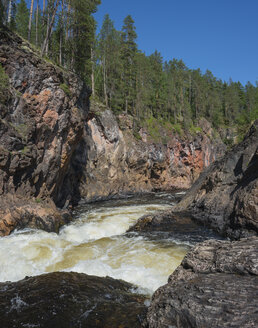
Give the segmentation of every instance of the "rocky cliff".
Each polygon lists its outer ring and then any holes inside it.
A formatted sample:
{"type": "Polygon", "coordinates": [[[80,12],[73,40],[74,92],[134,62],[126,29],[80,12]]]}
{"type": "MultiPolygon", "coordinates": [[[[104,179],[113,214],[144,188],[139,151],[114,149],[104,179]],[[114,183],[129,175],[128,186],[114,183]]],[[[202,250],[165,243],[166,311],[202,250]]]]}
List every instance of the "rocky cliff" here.
{"type": "Polygon", "coordinates": [[[76,76],[42,60],[29,44],[6,29],[0,28],[0,62],[9,78],[10,85],[7,91],[8,97],[0,100],[0,234],[5,235],[20,225],[19,219],[33,225],[43,217],[53,221],[53,226],[58,228],[61,215],[55,205],[62,207],[68,204],[73,195],[73,189],[77,187],[77,175],[73,175],[71,164],[74,152],[83,134],[84,128],[83,123],[88,111],[89,91],[76,76]]]}
{"type": "Polygon", "coordinates": [[[126,115],[120,115],[117,119],[110,110],[105,110],[99,111],[99,106],[96,110],[90,113],[86,126],[84,140],[81,144],[76,161],[80,163],[83,171],[83,176],[80,187],[80,196],[89,200],[112,196],[123,193],[157,190],[185,189],[190,187],[199,175],[202,170],[224,153],[225,148],[220,139],[215,139],[211,136],[213,132],[208,122],[204,120],[201,123],[204,131],[194,136],[187,134],[183,137],[172,133],[167,137],[167,144],[157,143],[148,140],[143,132],[141,140],[135,138],[133,131],[133,118],[126,115]],[[83,157],[84,163],[80,162],[83,157]]]}
{"type": "Polygon", "coordinates": [[[148,140],[145,132],[141,130],[141,140],[134,137],[133,118],[124,114],[117,117],[110,111],[95,103],[90,106],[89,101],[90,91],[74,74],[54,65],[43,59],[31,45],[5,28],[0,29],[0,62],[9,81],[9,85],[6,89],[6,96],[0,100],[0,235],[6,235],[16,228],[33,227],[42,228],[48,231],[57,231],[61,224],[69,220],[69,206],[77,204],[82,198],[90,201],[114,196],[122,193],[179,188],[188,188],[199,175],[202,170],[224,152],[224,147],[220,139],[216,139],[207,121],[202,121],[202,131],[194,136],[187,134],[183,137],[171,132],[167,137],[165,144],[148,140]]]}
{"type": "Polygon", "coordinates": [[[182,200],[174,209],[174,211],[186,211],[191,213],[196,220],[209,226],[221,233],[235,239],[251,235],[256,235],[258,231],[258,121],[257,119],[243,141],[237,145],[222,158],[210,166],[200,177],[188,192],[182,200]]]}

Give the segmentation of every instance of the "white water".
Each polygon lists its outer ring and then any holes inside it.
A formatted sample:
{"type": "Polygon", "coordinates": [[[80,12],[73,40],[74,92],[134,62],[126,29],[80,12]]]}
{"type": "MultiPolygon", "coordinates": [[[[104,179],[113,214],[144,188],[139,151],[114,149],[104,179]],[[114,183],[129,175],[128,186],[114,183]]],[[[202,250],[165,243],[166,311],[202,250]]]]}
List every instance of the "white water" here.
{"type": "Polygon", "coordinates": [[[109,276],[127,281],[135,284],[147,292],[151,292],[167,282],[168,277],[180,263],[187,250],[186,246],[170,242],[151,241],[135,235],[129,237],[124,235],[128,228],[136,222],[138,218],[145,214],[152,213],[158,210],[165,210],[172,207],[164,204],[160,205],[141,205],[110,207],[101,207],[81,214],[79,219],[66,226],[60,231],[59,235],[37,230],[27,230],[16,232],[9,236],[0,239],[0,281],[16,281],[28,276],[55,271],[75,271],[100,276],[109,276]]]}

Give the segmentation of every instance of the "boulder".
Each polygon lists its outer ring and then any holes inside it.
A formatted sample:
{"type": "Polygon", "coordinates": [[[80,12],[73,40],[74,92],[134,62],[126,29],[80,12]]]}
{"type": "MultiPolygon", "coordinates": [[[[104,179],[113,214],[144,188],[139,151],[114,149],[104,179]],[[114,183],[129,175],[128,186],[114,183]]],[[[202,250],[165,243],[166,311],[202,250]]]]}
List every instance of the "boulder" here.
{"type": "Polygon", "coordinates": [[[29,327],[52,328],[105,328],[113,328],[140,327],[146,313],[145,297],[133,292],[134,286],[125,282],[107,277],[103,278],[76,273],[55,272],[34,277],[28,277],[18,282],[12,282],[0,283],[0,305],[1,327],[16,328],[29,327]]]}
{"type": "Polygon", "coordinates": [[[168,284],[161,287],[153,294],[151,305],[148,310],[146,327],[151,328],[164,328],[175,327],[179,328],[228,327],[236,327],[247,328],[255,327],[258,321],[257,305],[258,303],[258,272],[257,268],[258,258],[258,237],[252,237],[238,241],[215,241],[217,240],[206,241],[198,245],[188,253],[178,268],[169,278],[168,284]]]}

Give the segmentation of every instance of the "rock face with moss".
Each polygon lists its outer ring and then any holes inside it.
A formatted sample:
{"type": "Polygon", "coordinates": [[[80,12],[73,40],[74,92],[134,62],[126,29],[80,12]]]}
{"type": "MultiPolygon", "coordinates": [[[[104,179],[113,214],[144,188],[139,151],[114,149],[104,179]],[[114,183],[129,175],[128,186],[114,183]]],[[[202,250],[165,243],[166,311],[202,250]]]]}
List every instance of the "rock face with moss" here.
{"type": "Polygon", "coordinates": [[[226,327],[239,327],[247,328],[256,326],[258,318],[257,312],[258,294],[258,273],[257,269],[258,255],[258,238],[254,237],[248,239],[244,239],[235,242],[210,240],[199,244],[187,254],[182,263],[174,273],[169,278],[168,284],[161,287],[154,293],[151,304],[147,313],[148,328],[154,328],[175,327],[179,328],[226,327]]]}
{"type": "MultiPolygon", "coordinates": [[[[17,36],[2,27],[0,31],[0,63],[9,79],[9,86],[6,90],[6,98],[1,100],[0,107],[0,182],[1,234],[16,226],[15,222],[10,223],[8,210],[3,214],[4,208],[18,212],[24,202],[26,209],[22,213],[22,219],[31,221],[30,217],[41,216],[40,211],[47,207],[48,218],[53,217],[53,223],[60,215],[54,204],[62,207],[68,204],[72,197],[73,189],[77,187],[78,177],[73,175],[71,168],[71,162],[75,150],[82,137],[84,128],[84,120],[88,111],[88,103],[89,91],[75,75],[68,73],[41,59],[39,55],[17,36]],[[48,199],[51,206],[46,205],[43,201],[48,199]],[[9,195],[15,195],[11,202],[9,195]],[[35,203],[28,206],[28,200],[35,203]]],[[[12,220],[20,216],[12,215],[12,220]]]]}
{"type": "Polygon", "coordinates": [[[201,171],[217,158],[224,153],[225,148],[220,139],[214,138],[212,129],[206,120],[201,121],[202,131],[194,135],[188,134],[181,136],[171,130],[166,133],[166,144],[162,144],[162,132],[159,140],[153,140],[148,130],[140,129],[138,138],[135,137],[135,131],[132,117],[125,115],[120,115],[117,120],[112,112],[96,105],[92,109],[86,127],[84,140],[81,144],[79,153],[84,155],[76,158],[76,162],[84,172],[80,187],[80,196],[89,199],[96,199],[116,195],[120,193],[159,190],[169,190],[173,188],[182,189],[189,188],[199,175],[201,171]]]}
{"type": "Polygon", "coordinates": [[[176,211],[186,211],[191,213],[196,220],[211,227],[220,233],[235,239],[251,235],[256,235],[258,232],[258,121],[257,119],[243,141],[237,145],[222,158],[210,166],[200,177],[177,206],[173,209],[176,211]]]}

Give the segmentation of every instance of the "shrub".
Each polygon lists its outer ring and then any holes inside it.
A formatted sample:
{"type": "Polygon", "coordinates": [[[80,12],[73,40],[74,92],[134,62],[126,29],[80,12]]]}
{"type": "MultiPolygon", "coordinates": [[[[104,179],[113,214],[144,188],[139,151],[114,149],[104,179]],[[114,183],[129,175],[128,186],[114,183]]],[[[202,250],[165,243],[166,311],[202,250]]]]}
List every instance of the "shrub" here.
{"type": "Polygon", "coordinates": [[[4,104],[8,98],[9,92],[8,90],[9,86],[9,79],[5,72],[3,68],[0,63],[0,103],[4,104]]]}
{"type": "Polygon", "coordinates": [[[69,98],[71,96],[71,92],[67,84],[61,84],[60,87],[65,93],[69,98]]]}

